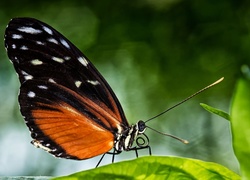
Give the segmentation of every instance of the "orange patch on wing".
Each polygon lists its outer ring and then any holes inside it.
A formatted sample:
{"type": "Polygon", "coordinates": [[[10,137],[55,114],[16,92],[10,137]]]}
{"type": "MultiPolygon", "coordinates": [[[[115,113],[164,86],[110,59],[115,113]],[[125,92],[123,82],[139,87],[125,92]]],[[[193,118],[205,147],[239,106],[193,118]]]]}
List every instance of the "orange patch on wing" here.
{"type": "MultiPolygon", "coordinates": [[[[56,106],[54,104],[53,108],[57,108],[59,111],[48,110],[46,109],[41,109],[33,110],[32,114],[36,124],[40,129],[41,131],[53,141],[62,147],[66,152],[69,155],[77,157],[79,159],[85,159],[93,157],[107,152],[114,147],[114,135],[109,131],[103,128],[92,120],[80,113],[76,110],[66,104],[61,104],[56,106]]],[[[50,104],[45,106],[51,106],[50,104]]]]}

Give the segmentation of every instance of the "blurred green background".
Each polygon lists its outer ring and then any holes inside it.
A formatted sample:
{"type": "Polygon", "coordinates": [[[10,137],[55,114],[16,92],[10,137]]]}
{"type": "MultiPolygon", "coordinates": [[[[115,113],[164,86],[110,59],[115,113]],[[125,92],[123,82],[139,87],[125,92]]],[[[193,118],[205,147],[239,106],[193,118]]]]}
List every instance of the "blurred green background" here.
{"type": "MultiPolygon", "coordinates": [[[[15,71],[8,59],[4,49],[3,40],[5,28],[11,18],[16,17],[33,17],[45,22],[53,27],[63,34],[79,48],[89,58],[108,81],[121,102],[129,122],[134,123],[140,119],[146,120],[178,102],[221,77],[226,77],[223,82],[164,115],[148,123],[149,126],[165,133],[170,133],[190,141],[187,146],[173,139],[155,133],[148,129],[147,132],[154,155],[179,156],[199,159],[219,163],[239,173],[238,164],[232,149],[229,122],[207,112],[200,107],[199,103],[202,102],[229,112],[231,98],[236,80],[243,64],[250,64],[250,2],[242,0],[201,1],[197,0],[151,0],[117,1],[113,0],[99,1],[50,1],[46,0],[40,1],[22,0],[24,1],[1,0],[0,5],[0,36],[2,40],[0,46],[0,175],[64,175],[78,171],[93,168],[96,164],[100,157],[82,161],[57,159],[42,150],[32,147],[30,135],[20,114],[17,99],[19,84],[15,71]]],[[[134,152],[126,152],[116,157],[116,161],[135,158],[134,152]]],[[[107,164],[111,162],[111,157],[107,155],[102,164],[107,164]]],[[[147,151],[141,150],[139,155],[148,155],[147,151]]]]}

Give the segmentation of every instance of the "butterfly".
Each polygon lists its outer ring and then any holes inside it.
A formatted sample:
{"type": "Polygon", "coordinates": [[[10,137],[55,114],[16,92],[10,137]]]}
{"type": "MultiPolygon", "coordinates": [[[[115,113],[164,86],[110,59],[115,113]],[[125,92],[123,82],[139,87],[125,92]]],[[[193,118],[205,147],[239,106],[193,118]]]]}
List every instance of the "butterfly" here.
{"type": "Polygon", "coordinates": [[[90,158],[107,153],[114,147],[113,154],[117,154],[123,151],[135,150],[145,148],[150,148],[147,142],[141,143],[137,141],[137,145],[133,146],[135,140],[142,134],[148,142],[148,139],[144,132],[146,128],[144,121],[140,121],[134,125],[129,125],[119,101],[109,85],[103,77],[83,53],[61,34],[50,26],[38,20],[31,18],[14,18],[9,23],[5,32],[5,45],[8,56],[12,62],[17,73],[21,84],[19,98],[20,110],[31,133],[32,140],[32,144],[47,151],[57,157],[71,159],[81,160],[90,158]]]}
{"type": "Polygon", "coordinates": [[[138,156],[137,150],[142,149],[148,149],[151,155],[151,148],[149,145],[149,139],[145,133],[146,127],[164,135],[170,136],[183,142],[188,142],[175,136],[159,132],[147,126],[147,122],[177,106],[206,89],[221,81],[220,80],[206,87],[172,107],[154,117],[145,121],[139,120],[135,125],[130,125],[127,120],[121,105],[118,99],[107,82],[86,56],[75,46],[60,33],[50,26],[38,20],[31,18],[14,18],[9,23],[5,32],[5,46],[9,58],[13,64],[18,75],[21,86],[19,96],[20,111],[24,118],[25,122],[31,133],[32,141],[33,145],[46,151],[57,157],[78,160],[82,160],[94,157],[103,154],[97,165],[98,166],[105,154],[113,154],[112,163],[115,155],[125,151],[135,150],[137,158],[138,156]],[[113,149],[113,153],[109,151],[113,149]]]}

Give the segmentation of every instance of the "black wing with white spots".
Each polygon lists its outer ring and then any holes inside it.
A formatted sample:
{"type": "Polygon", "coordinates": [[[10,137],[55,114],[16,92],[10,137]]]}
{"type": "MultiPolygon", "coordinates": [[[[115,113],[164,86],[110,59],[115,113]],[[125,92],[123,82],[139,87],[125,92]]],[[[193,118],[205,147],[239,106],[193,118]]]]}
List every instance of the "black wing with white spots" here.
{"type": "MultiPolygon", "coordinates": [[[[128,123],[126,119],[121,106],[117,98],[108,84],[102,76],[88,59],[69,41],[61,34],[47,24],[32,18],[15,18],[11,20],[6,29],[5,36],[5,45],[8,55],[12,62],[19,77],[21,85],[20,90],[19,101],[22,115],[23,115],[34,139],[33,143],[37,146],[42,148],[57,156],[62,157],[75,158],[74,153],[70,154],[65,150],[66,146],[62,148],[58,146],[59,141],[55,140],[53,135],[49,136],[45,133],[51,133],[44,130],[45,124],[40,125],[36,119],[50,122],[41,114],[39,110],[43,110],[47,114],[46,116],[50,117],[50,112],[55,113],[62,113],[57,117],[64,118],[60,115],[65,111],[68,116],[80,113],[86,119],[93,122],[97,128],[101,127],[106,130],[111,131],[118,131],[120,127],[128,127],[128,123]]],[[[58,119],[55,114],[52,119],[58,119]]]]}

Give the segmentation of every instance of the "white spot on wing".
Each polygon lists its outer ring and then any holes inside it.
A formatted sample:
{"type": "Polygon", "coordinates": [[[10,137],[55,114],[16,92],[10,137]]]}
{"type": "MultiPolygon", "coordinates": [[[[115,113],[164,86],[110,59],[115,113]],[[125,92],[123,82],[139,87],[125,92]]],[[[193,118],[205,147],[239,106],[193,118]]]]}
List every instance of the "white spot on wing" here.
{"type": "Polygon", "coordinates": [[[28,73],[24,71],[21,71],[22,75],[28,75],[28,73]]]}
{"type": "Polygon", "coordinates": [[[50,151],[54,152],[57,151],[57,150],[58,149],[54,148],[50,151]]]}
{"type": "Polygon", "coordinates": [[[58,41],[56,39],[52,38],[49,38],[46,40],[55,44],[58,44],[58,41]]]}
{"type": "Polygon", "coordinates": [[[22,39],[24,37],[21,35],[17,34],[13,34],[12,37],[14,39],[22,39]]]}
{"type": "Polygon", "coordinates": [[[101,83],[97,82],[99,81],[87,80],[87,82],[93,85],[97,85],[101,83]]]}
{"type": "Polygon", "coordinates": [[[32,77],[34,76],[30,75],[24,71],[21,71],[22,75],[23,75],[25,80],[30,80],[34,78],[32,77]]]}
{"type": "Polygon", "coordinates": [[[19,62],[19,60],[15,55],[14,59],[18,64],[19,62]]]}
{"type": "Polygon", "coordinates": [[[36,94],[32,91],[29,91],[27,95],[29,96],[27,97],[34,98],[36,94]]]}
{"type": "Polygon", "coordinates": [[[82,83],[81,81],[75,81],[75,84],[78,89],[82,83]]]}
{"type": "Polygon", "coordinates": [[[70,49],[70,47],[68,43],[63,39],[60,39],[61,43],[67,48],[70,49]]]}
{"type": "Polygon", "coordinates": [[[16,49],[16,45],[14,44],[13,43],[11,47],[14,49],[16,49]]]}
{"type": "Polygon", "coordinates": [[[88,62],[87,61],[84,57],[78,57],[78,61],[85,66],[87,66],[88,62]]]}
{"type": "Polygon", "coordinates": [[[24,77],[25,80],[29,80],[33,79],[33,76],[29,75],[25,76],[24,77]]]}
{"type": "Polygon", "coordinates": [[[48,89],[48,87],[44,85],[38,85],[38,88],[43,89],[48,89]]]}
{"type": "Polygon", "coordinates": [[[22,50],[28,50],[28,47],[24,45],[19,48],[22,50]]]}
{"type": "Polygon", "coordinates": [[[43,32],[41,30],[30,27],[21,27],[19,28],[18,29],[18,30],[25,33],[34,34],[39,34],[43,32]]]}
{"type": "Polygon", "coordinates": [[[44,30],[45,31],[49,34],[52,35],[53,33],[53,31],[47,27],[46,26],[42,26],[42,27],[44,30]]]}
{"type": "Polygon", "coordinates": [[[48,81],[52,83],[57,83],[51,78],[49,78],[48,81]]]}
{"type": "Polygon", "coordinates": [[[44,146],[37,140],[33,140],[32,143],[35,147],[40,148],[48,152],[52,151],[51,150],[50,148],[46,147],[47,146],[50,146],[50,144],[45,144],[47,145],[45,146],[44,146]]]}
{"type": "Polygon", "coordinates": [[[68,56],[65,56],[64,59],[66,60],[70,60],[72,58],[68,56]]]}
{"type": "Polygon", "coordinates": [[[31,64],[36,65],[40,65],[44,63],[42,61],[38,59],[33,59],[35,60],[31,60],[31,64]]]}
{"type": "Polygon", "coordinates": [[[36,41],[37,44],[40,45],[45,45],[45,43],[40,41],[36,41]]]}
{"type": "Polygon", "coordinates": [[[52,61],[53,60],[57,62],[62,63],[65,61],[61,58],[56,57],[52,57],[52,61]]]}

